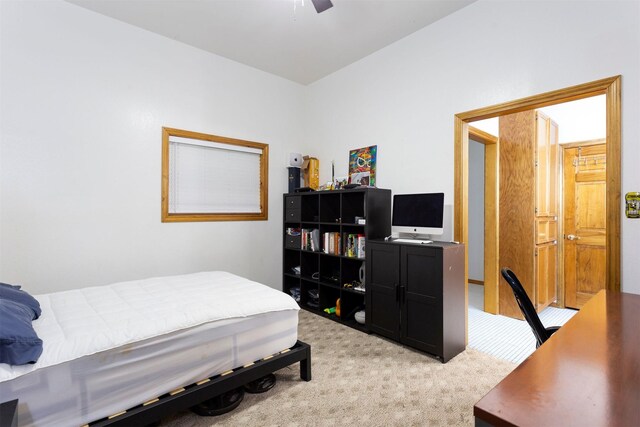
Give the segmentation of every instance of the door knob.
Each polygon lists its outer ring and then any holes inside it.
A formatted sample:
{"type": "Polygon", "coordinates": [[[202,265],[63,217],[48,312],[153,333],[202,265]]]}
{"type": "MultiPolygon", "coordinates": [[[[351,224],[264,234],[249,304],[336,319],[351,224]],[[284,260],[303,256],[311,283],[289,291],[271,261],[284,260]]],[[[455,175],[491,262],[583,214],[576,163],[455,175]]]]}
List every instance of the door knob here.
{"type": "Polygon", "coordinates": [[[566,236],[567,239],[572,241],[577,240],[581,239],[579,238],[581,237],[571,234],[567,235],[566,236]]]}

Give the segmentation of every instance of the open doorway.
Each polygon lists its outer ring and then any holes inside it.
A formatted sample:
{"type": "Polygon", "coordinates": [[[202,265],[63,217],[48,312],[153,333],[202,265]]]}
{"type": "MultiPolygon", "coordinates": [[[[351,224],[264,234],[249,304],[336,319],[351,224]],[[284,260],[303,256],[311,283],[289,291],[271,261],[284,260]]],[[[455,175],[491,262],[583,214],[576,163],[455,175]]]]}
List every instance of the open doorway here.
{"type": "Polygon", "coordinates": [[[469,262],[469,276],[468,283],[475,285],[468,288],[474,290],[472,297],[475,307],[493,314],[497,313],[497,286],[496,279],[497,257],[497,147],[498,139],[491,128],[486,131],[473,126],[469,126],[469,201],[469,237],[467,247],[467,251],[469,262]]]}
{"type": "MultiPolygon", "coordinates": [[[[496,117],[603,94],[606,98],[606,116],[607,140],[606,149],[607,163],[605,188],[606,206],[606,227],[608,231],[606,239],[604,275],[607,289],[619,290],[620,286],[619,234],[620,222],[620,77],[618,76],[573,87],[459,114],[455,116],[455,197],[454,224],[455,240],[468,243],[469,195],[469,172],[468,167],[469,123],[488,118],[496,117]]],[[[490,279],[498,283],[498,269],[494,272],[485,273],[484,282],[490,279]]],[[[466,275],[468,279],[468,262],[466,275]]]]}
{"type": "MultiPolygon", "coordinates": [[[[497,299],[490,294],[495,288],[495,283],[484,284],[484,269],[495,269],[493,234],[498,234],[494,225],[484,222],[484,210],[488,211],[487,219],[495,218],[492,188],[495,184],[495,168],[490,164],[501,132],[506,131],[502,152],[510,152],[509,144],[526,142],[522,132],[526,131],[535,137],[535,147],[529,147],[535,154],[536,178],[542,177],[535,190],[536,214],[523,219],[531,224],[531,233],[536,232],[536,244],[530,246],[540,267],[535,270],[537,286],[528,290],[539,312],[549,305],[578,309],[592,296],[604,287],[606,226],[605,220],[606,130],[606,107],[604,94],[525,112],[473,122],[469,127],[469,241],[467,247],[469,255],[469,283],[470,305],[484,310],[484,289],[487,288],[487,312],[498,314],[497,299]],[[531,117],[530,128],[519,126],[517,140],[513,141],[514,121],[509,119],[523,115],[531,117]],[[485,249],[489,259],[484,263],[485,249]],[[485,188],[489,196],[485,202],[485,188]],[[488,242],[485,248],[484,237],[488,242]]],[[[514,161],[500,166],[501,174],[518,176],[519,162],[514,161]]],[[[515,252],[504,241],[501,250],[515,252]]],[[[518,246],[528,239],[520,238],[518,246]]]]}

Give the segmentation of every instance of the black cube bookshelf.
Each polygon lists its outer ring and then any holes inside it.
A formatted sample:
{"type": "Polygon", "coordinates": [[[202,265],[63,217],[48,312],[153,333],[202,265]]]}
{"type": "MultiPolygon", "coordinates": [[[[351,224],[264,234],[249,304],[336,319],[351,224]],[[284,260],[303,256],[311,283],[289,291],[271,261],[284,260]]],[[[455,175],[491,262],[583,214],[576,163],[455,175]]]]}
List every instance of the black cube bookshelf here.
{"type": "Polygon", "coordinates": [[[291,294],[296,287],[299,291],[299,306],[304,309],[366,332],[366,326],[356,322],[354,316],[356,312],[365,308],[365,293],[360,282],[360,270],[365,271],[364,245],[368,239],[379,239],[391,235],[391,191],[387,189],[369,188],[364,187],[356,189],[284,194],[283,259],[283,292],[291,294]],[[340,299],[340,315],[324,312],[325,308],[335,307],[340,299]]]}

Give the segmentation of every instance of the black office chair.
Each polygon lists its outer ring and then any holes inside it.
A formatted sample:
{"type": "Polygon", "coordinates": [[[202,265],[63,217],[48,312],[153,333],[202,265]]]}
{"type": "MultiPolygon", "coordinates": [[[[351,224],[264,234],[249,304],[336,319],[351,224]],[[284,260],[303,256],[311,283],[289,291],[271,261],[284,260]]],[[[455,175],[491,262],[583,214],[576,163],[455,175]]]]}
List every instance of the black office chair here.
{"type": "Polygon", "coordinates": [[[508,268],[502,268],[501,273],[504,278],[511,287],[519,307],[526,320],[530,326],[537,341],[537,348],[541,345],[554,333],[561,327],[557,326],[545,328],[536,312],[532,303],[522,285],[515,274],[508,268]]]}

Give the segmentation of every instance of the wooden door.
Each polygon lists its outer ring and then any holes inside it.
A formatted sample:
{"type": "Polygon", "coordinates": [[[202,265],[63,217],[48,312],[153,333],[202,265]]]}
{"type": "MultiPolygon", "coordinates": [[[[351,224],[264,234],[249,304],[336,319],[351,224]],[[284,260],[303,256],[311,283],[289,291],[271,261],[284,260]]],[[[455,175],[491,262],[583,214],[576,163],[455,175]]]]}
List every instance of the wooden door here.
{"type": "MultiPolygon", "coordinates": [[[[535,168],[536,112],[531,110],[499,117],[499,177],[498,181],[499,193],[498,250],[500,268],[507,267],[516,273],[530,299],[536,302],[534,281],[535,277],[534,265],[535,233],[535,168]]],[[[511,289],[505,280],[499,280],[499,315],[523,319],[511,289]]]]}
{"type": "Polygon", "coordinates": [[[558,205],[557,201],[558,147],[558,125],[542,112],[536,111],[536,216],[535,220],[536,226],[535,273],[535,308],[539,312],[556,301],[557,273],[557,219],[558,205]]]}
{"type": "Polygon", "coordinates": [[[564,268],[565,302],[566,307],[581,308],[586,301],[606,286],[606,144],[593,145],[564,149],[563,174],[564,204],[564,268]]]}

